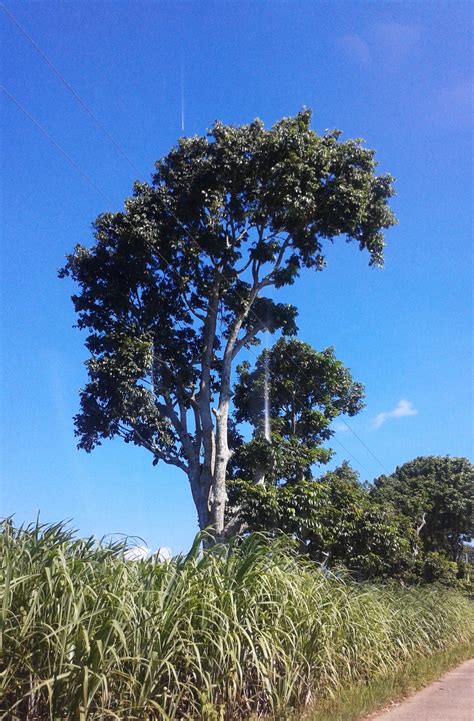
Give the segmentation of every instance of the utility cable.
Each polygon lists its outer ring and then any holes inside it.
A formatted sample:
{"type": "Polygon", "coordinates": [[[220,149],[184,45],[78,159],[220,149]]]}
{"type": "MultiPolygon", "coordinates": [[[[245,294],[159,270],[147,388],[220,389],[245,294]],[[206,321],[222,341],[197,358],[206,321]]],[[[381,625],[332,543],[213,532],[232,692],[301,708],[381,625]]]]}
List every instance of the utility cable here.
{"type": "Polygon", "coordinates": [[[114,203],[108,195],[101,190],[101,189],[82,169],[76,162],[62,147],[45,129],[21,104],[2,84],[0,88],[21,111],[46,137],[50,142],[68,161],[81,175],[108,203],[114,205],[114,203]]]}
{"type": "MultiPolygon", "coordinates": [[[[0,88],[10,99],[25,115],[45,136],[51,143],[68,161],[80,174],[105,200],[113,205],[113,202],[107,194],[86,174],[74,160],[24,107],[20,103],[4,86],[0,86],[0,88]]],[[[367,469],[338,439],[333,436],[333,440],[341,446],[345,452],[349,454],[358,465],[370,475],[371,475],[367,469]]],[[[182,277],[166,258],[161,253],[156,247],[155,249],[156,253],[178,278],[182,282],[182,277]]],[[[250,346],[247,350],[258,360],[258,355],[250,346]]],[[[298,370],[302,370],[287,352],[287,356],[293,363],[298,370]]],[[[260,319],[256,316],[259,322],[263,323],[260,319]]],[[[272,375],[270,368],[268,373],[272,375]]],[[[180,330],[185,330],[182,326],[180,330]]],[[[359,439],[364,446],[366,445],[359,439]]],[[[348,424],[343,421],[349,428],[348,424]]],[[[350,429],[355,434],[355,432],[350,429]]]]}
{"type": "Polygon", "coordinates": [[[36,51],[40,55],[51,70],[60,80],[74,97],[84,110],[106,136],[112,144],[117,152],[124,158],[131,168],[140,173],[139,169],[128,156],[123,149],[92,111],[89,107],[62,74],[46,54],[23,27],[13,13],[1,2],[1,7],[36,51]]]}
{"type": "Polygon", "coordinates": [[[347,422],[343,417],[340,419],[344,424],[359,441],[362,445],[377,462],[383,469],[388,475],[390,472],[383,463],[371,450],[354,430],[347,422]]]}
{"type": "MultiPolygon", "coordinates": [[[[86,174],[74,160],[54,139],[40,124],[19,102],[4,86],[0,86],[0,88],[25,115],[47,138],[51,143],[68,161],[93,188],[108,202],[113,203],[106,193],[86,174]]],[[[178,272],[158,249],[154,248],[158,255],[177,277],[182,281],[182,277],[178,272]]],[[[334,437],[335,442],[339,444],[354,460],[354,461],[370,475],[369,471],[363,465],[339,440],[334,437]]],[[[257,360],[258,356],[252,348],[247,348],[257,360]]],[[[180,330],[185,330],[182,326],[180,330]]],[[[270,374],[273,372],[269,369],[270,374]]]]}

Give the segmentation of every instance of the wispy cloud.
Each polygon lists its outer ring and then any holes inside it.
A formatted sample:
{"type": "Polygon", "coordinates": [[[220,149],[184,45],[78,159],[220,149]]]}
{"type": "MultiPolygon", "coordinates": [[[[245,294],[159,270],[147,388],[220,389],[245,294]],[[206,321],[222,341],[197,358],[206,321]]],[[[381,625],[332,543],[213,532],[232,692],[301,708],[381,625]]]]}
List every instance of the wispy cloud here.
{"type": "Polygon", "coordinates": [[[399,418],[418,415],[418,410],[414,408],[412,402],[404,399],[401,399],[393,410],[379,413],[374,420],[374,428],[380,428],[389,418],[399,418]]]}
{"type": "Polygon", "coordinates": [[[430,117],[432,122],[439,126],[450,127],[468,127],[472,126],[474,97],[472,77],[467,77],[453,82],[441,88],[433,98],[430,104],[430,117]]]}
{"type": "Polygon", "coordinates": [[[398,68],[403,61],[408,57],[418,41],[420,33],[419,29],[416,25],[409,23],[386,22],[377,24],[373,30],[374,44],[382,54],[385,62],[393,68],[398,68]]]}
{"type": "Polygon", "coordinates": [[[363,35],[356,33],[345,34],[337,39],[337,48],[351,60],[359,65],[367,67],[373,65],[378,67],[383,65],[385,71],[388,70],[397,71],[404,62],[411,54],[418,42],[420,35],[419,27],[410,23],[382,22],[374,25],[363,35]]]}
{"type": "Polygon", "coordinates": [[[359,35],[354,33],[355,34],[348,34],[340,37],[337,42],[338,48],[353,60],[363,65],[368,65],[371,61],[371,53],[367,42],[359,35]]]}

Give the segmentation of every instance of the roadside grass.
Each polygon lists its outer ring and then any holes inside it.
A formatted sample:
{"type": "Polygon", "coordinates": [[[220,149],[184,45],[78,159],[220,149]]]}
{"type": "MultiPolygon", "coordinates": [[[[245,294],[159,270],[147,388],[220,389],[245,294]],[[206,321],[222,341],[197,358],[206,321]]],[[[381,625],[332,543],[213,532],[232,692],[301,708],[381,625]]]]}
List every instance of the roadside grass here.
{"type": "MultiPolygon", "coordinates": [[[[457,592],[430,587],[418,588],[356,583],[348,578],[321,573],[313,564],[296,555],[286,541],[272,542],[258,535],[201,553],[199,536],[188,554],[163,563],[153,559],[128,561],[123,544],[102,545],[93,539],[78,539],[61,524],[15,529],[9,520],[0,525],[0,719],[11,721],[164,721],[174,720],[237,721],[251,718],[301,718],[310,701],[326,696],[326,713],[332,713],[330,699],[347,699],[346,706],[355,709],[365,694],[379,701],[394,695],[414,674],[407,669],[433,665],[436,657],[474,641],[474,603],[457,592]]],[[[313,705],[311,720],[321,719],[322,710],[313,705]]],[[[355,717],[334,715],[327,720],[355,717]]]]}
{"type": "Polygon", "coordinates": [[[427,656],[421,656],[412,660],[395,672],[385,677],[376,678],[340,689],[333,697],[325,697],[315,702],[303,713],[289,717],[294,721],[358,721],[408,697],[425,686],[433,682],[458,665],[474,656],[474,644],[464,644],[427,656]]]}

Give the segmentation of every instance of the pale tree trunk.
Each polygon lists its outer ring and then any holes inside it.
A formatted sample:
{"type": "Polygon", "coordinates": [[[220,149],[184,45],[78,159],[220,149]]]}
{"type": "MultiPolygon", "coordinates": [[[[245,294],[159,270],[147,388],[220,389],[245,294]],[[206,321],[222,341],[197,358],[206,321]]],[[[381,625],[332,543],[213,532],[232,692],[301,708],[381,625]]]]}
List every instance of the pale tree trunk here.
{"type": "MultiPolygon", "coordinates": [[[[226,483],[227,469],[231,453],[228,446],[228,424],[231,393],[231,371],[233,361],[239,351],[258,333],[258,326],[251,329],[239,340],[239,335],[243,325],[259,292],[268,282],[268,278],[262,280],[258,279],[259,263],[255,260],[252,270],[254,283],[246,304],[229,331],[222,361],[218,407],[211,410],[211,369],[217,324],[217,319],[220,294],[220,280],[216,281],[210,299],[204,329],[204,343],[201,361],[201,377],[198,398],[195,405],[195,413],[199,420],[200,439],[195,452],[194,462],[188,473],[201,531],[209,528],[216,543],[225,539],[226,530],[225,521],[225,513],[227,498],[226,483]]],[[[273,269],[277,270],[282,260],[285,244],[273,269]]]]}
{"type": "Polygon", "coordinates": [[[228,463],[231,456],[228,445],[228,423],[231,394],[231,375],[232,363],[239,350],[243,347],[244,341],[237,341],[240,331],[259,289],[258,285],[254,285],[247,305],[230,330],[222,362],[220,390],[218,408],[214,412],[216,420],[215,443],[215,459],[210,508],[211,523],[214,529],[216,540],[224,540],[225,532],[225,511],[227,499],[226,480],[228,463]]]}
{"type": "Polygon", "coordinates": [[[214,528],[216,536],[216,540],[222,540],[224,532],[225,520],[225,510],[227,499],[226,480],[228,463],[230,456],[228,445],[228,420],[229,400],[225,404],[221,405],[219,410],[216,415],[216,455],[211,502],[210,507],[211,522],[214,528]]]}
{"type": "Polygon", "coordinates": [[[426,513],[423,513],[421,522],[419,526],[415,529],[415,534],[416,538],[413,550],[413,556],[417,558],[419,551],[419,542],[420,534],[423,528],[426,524],[426,513]]]}
{"type": "Polygon", "coordinates": [[[256,470],[254,476],[254,485],[259,486],[264,486],[265,484],[265,480],[266,470],[264,466],[260,465],[256,467],[256,470]]]}

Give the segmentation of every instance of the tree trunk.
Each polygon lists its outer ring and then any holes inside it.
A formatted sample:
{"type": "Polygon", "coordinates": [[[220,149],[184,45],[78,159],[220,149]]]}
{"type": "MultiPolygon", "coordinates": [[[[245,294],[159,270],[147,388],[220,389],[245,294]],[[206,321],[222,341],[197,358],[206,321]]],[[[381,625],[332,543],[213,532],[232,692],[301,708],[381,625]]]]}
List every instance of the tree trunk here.
{"type": "Polygon", "coordinates": [[[216,541],[223,540],[224,527],[225,523],[225,510],[227,499],[226,480],[228,463],[230,456],[228,445],[228,421],[229,401],[228,399],[223,402],[221,397],[220,409],[216,414],[216,453],[211,496],[210,501],[210,512],[211,522],[215,535],[216,541]]]}

